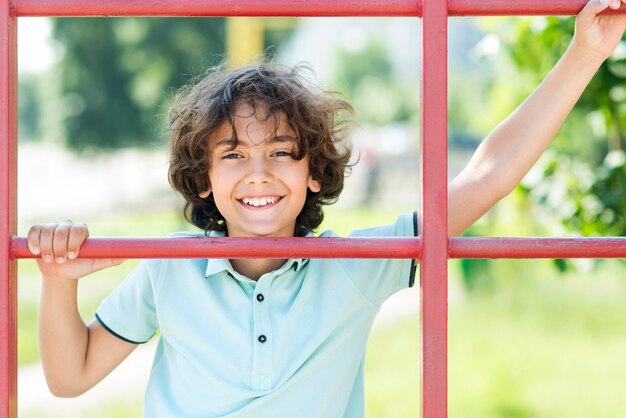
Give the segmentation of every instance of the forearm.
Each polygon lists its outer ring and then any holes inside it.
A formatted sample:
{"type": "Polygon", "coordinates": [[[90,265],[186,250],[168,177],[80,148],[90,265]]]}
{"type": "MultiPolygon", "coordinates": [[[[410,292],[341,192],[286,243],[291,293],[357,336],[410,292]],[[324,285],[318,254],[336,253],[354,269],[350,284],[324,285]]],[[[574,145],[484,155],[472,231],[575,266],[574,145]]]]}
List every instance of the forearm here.
{"type": "Polygon", "coordinates": [[[461,233],[478,219],[496,203],[512,191],[537,160],[549,144],[602,62],[602,57],[582,53],[571,46],[547,77],[531,95],[481,143],[467,167],[449,184],[449,235],[455,235],[461,233]]]}
{"type": "Polygon", "coordinates": [[[484,173],[491,186],[498,194],[498,198],[509,193],[519,182],[537,160],[553,138],[602,62],[602,57],[584,53],[571,46],[547,77],[533,93],[483,141],[469,164],[469,168],[484,173]]]}
{"type": "Polygon", "coordinates": [[[449,184],[448,217],[449,234],[454,235],[463,231],[512,190],[538,159],[558,130],[603,61],[611,55],[626,30],[626,14],[602,14],[608,7],[617,10],[625,1],[590,0],[577,15],[574,35],[571,45],[552,71],[530,96],[482,142],[466,168],[449,184]]]}
{"type": "Polygon", "coordinates": [[[39,333],[41,357],[47,381],[51,391],[58,396],[76,396],[82,392],[81,386],[85,369],[87,348],[89,339],[87,327],[80,317],[77,306],[77,280],[49,278],[43,277],[42,282],[42,292],[39,319],[39,333]]]}

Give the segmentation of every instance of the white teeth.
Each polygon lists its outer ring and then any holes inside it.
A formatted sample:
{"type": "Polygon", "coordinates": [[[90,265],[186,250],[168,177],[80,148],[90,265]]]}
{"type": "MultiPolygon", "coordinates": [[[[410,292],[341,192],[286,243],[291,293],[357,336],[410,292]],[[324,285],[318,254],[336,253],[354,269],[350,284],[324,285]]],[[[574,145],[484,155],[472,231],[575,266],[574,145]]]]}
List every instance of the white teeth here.
{"type": "Polygon", "coordinates": [[[270,197],[252,198],[244,197],[242,200],[244,204],[245,204],[257,207],[275,203],[277,199],[276,197],[270,197]]]}

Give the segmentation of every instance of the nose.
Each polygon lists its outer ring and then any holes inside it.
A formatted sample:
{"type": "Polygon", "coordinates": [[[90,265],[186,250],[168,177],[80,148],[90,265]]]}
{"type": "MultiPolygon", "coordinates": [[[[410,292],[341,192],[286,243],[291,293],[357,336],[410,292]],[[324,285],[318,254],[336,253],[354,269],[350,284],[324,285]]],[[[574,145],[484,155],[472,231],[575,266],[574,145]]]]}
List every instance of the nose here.
{"type": "Polygon", "coordinates": [[[252,156],[249,158],[248,169],[246,175],[246,182],[252,184],[259,184],[266,183],[270,182],[273,177],[271,166],[269,162],[264,156],[252,156]]]}

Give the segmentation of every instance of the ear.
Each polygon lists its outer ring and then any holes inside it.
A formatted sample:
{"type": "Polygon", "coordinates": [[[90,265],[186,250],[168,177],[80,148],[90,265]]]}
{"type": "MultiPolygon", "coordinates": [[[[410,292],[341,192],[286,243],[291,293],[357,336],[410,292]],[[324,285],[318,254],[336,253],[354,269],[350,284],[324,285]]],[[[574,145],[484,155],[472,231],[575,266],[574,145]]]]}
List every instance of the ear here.
{"type": "Polygon", "coordinates": [[[311,176],[309,176],[308,184],[308,189],[312,191],[310,192],[316,193],[320,192],[321,188],[321,186],[320,182],[316,180],[311,176]]]}
{"type": "Polygon", "coordinates": [[[211,194],[211,190],[209,187],[209,189],[198,194],[199,197],[203,199],[207,198],[211,194]]]}

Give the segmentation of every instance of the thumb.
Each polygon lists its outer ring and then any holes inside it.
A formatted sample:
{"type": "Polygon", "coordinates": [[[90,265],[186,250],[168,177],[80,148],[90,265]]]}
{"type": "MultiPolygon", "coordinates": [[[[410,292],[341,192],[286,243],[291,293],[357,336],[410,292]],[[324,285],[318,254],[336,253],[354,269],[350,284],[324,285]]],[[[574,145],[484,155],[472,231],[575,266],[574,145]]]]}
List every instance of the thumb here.
{"type": "Polygon", "coordinates": [[[595,16],[608,8],[610,4],[610,0],[589,0],[588,2],[578,14],[577,17],[577,23],[582,25],[587,26],[591,25],[595,16]]]}
{"type": "Polygon", "coordinates": [[[103,258],[105,259],[93,259],[93,262],[92,267],[94,272],[97,271],[110,267],[116,266],[121,264],[127,260],[125,259],[103,258]]]}

